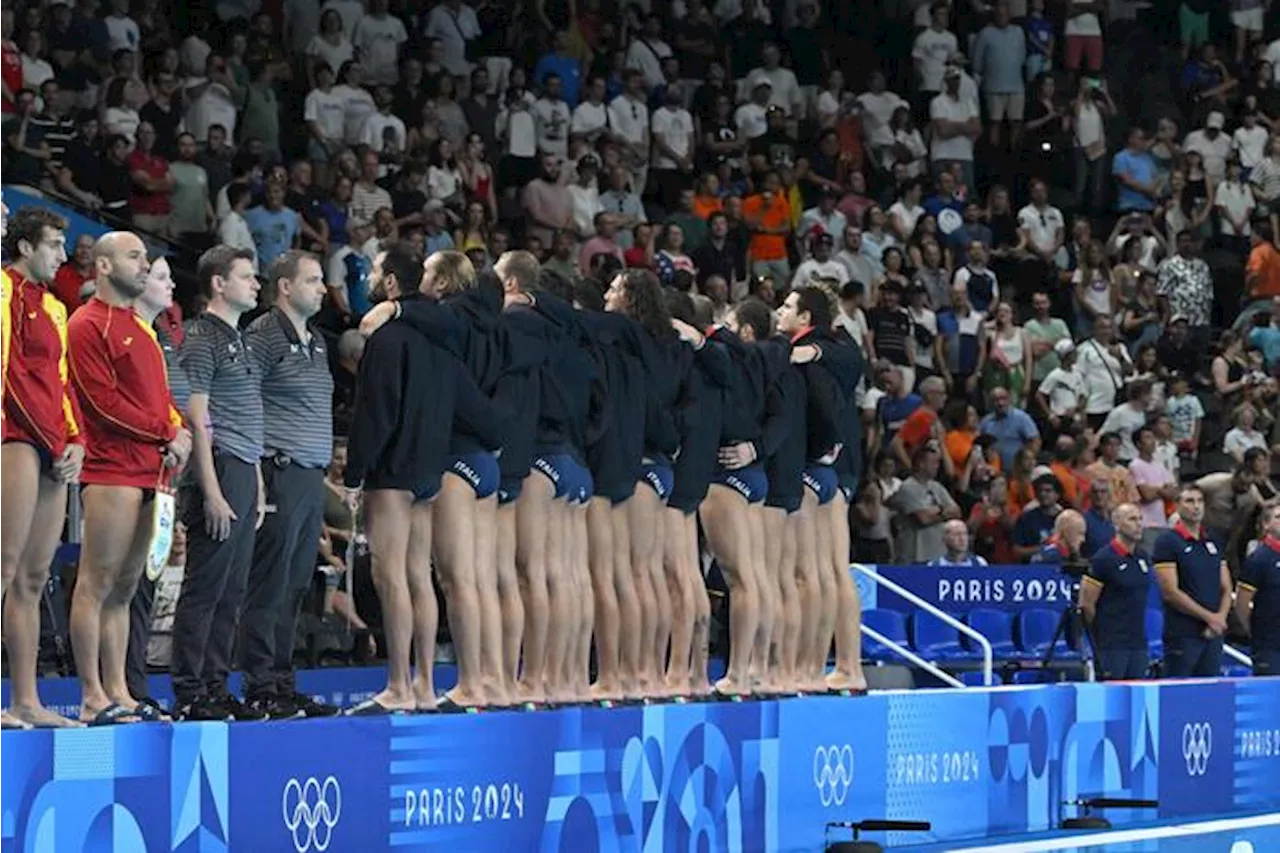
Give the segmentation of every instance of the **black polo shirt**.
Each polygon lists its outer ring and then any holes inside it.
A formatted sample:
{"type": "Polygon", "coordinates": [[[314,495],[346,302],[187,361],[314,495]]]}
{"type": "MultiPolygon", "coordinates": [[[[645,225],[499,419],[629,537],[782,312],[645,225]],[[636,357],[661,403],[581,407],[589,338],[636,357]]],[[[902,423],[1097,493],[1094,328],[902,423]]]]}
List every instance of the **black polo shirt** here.
{"type": "Polygon", "coordinates": [[[1268,536],[1245,560],[1240,574],[1239,587],[1254,592],[1253,608],[1251,620],[1252,646],[1253,650],[1280,650],[1280,540],[1268,536]]]}
{"type": "MultiPolygon", "coordinates": [[[[1157,571],[1176,571],[1178,587],[1204,608],[1216,612],[1221,604],[1220,570],[1225,556],[1214,541],[1198,537],[1180,523],[1158,538],[1154,547],[1153,560],[1157,571]]],[[[1184,613],[1166,603],[1164,607],[1165,618],[1164,633],[1167,638],[1200,637],[1206,626],[1199,620],[1184,613]]]]}
{"type": "Polygon", "coordinates": [[[1144,650],[1148,647],[1145,626],[1145,614],[1152,578],[1152,565],[1146,554],[1139,549],[1130,550],[1118,539],[1114,538],[1092,557],[1084,582],[1093,584],[1101,588],[1094,623],[1095,637],[1099,647],[1111,650],[1144,650]]]}
{"type": "Polygon", "coordinates": [[[213,447],[218,451],[227,453],[249,464],[257,464],[262,457],[264,424],[261,394],[261,370],[250,347],[238,330],[210,312],[204,312],[192,322],[180,352],[180,361],[189,382],[192,395],[208,395],[213,447]]]}

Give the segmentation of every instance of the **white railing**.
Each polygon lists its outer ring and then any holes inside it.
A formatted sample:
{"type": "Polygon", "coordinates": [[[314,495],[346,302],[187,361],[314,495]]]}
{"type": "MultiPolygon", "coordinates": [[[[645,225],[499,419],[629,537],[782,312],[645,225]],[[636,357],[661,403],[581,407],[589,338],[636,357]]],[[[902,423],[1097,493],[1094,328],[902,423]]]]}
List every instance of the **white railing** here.
{"type": "Polygon", "coordinates": [[[889,639],[864,623],[861,629],[863,634],[897,654],[916,666],[919,667],[950,686],[958,688],[965,688],[965,684],[936,665],[924,659],[911,650],[889,639]]]}
{"type": "Polygon", "coordinates": [[[1253,667],[1253,661],[1251,657],[1242,651],[1228,644],[1224,643],[1223,648],[1223,653],[1237,662],[1252,669],[1253,667]]]}
{"type": "MultiPolygon", "coordinates": [[[[984,635],[905,588],[861,564],[851,562],[850,569],[857,572],[874,583],[881,585],[927,612],[976,642],[982,650],[983,664],[982,669],[984,686],[993,686],[993,654],[991,644],[984,635]]],[[[878,641],[883,642],[882,638],[875,636],[864,624],[862,631],[878,641]]],[[[901,654],[905,651],[886,642],[886,646],[901,654]]],[[[954,679],[951,679],[955,686],[964,686],[954,679]]]]}

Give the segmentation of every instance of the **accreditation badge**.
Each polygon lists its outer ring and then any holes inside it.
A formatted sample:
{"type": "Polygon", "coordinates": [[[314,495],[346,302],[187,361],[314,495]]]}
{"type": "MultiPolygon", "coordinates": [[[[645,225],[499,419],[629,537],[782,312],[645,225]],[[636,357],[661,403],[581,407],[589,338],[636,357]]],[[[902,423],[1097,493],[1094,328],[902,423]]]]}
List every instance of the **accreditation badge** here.
{"type": "Polygon", "coordinates": [[[157,489],[153,503],[152,531],[145,572],[148,579],[153,582],[158,580],[167,564],[173,542],[176,519],[176,504],[175,495],[169,489],[157,489]]]}

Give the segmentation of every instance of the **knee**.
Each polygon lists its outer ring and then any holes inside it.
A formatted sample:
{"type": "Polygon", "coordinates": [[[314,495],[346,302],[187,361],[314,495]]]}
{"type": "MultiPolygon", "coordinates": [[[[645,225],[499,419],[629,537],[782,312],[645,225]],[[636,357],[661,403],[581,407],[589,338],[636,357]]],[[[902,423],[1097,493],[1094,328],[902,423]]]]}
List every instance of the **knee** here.
{"type": "Polygon", "coordinates": [[[20,571],[15,571],[6,590],[6,596],[25,603],[37,602],[41,595],[48,578],[48,570],[36,570],[24,569],[20,571]]]}

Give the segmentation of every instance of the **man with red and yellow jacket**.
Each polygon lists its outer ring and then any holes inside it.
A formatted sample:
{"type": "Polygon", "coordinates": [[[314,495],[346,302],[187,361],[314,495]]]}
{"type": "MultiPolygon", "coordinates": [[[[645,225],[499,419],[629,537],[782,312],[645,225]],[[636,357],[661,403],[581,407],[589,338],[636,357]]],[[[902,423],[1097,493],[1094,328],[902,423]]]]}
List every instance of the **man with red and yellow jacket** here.
{"type": "Polygon", "coordinates": [[[5,637],[10,667],[12,706],[4,716],[3,725],[71,726],[75,723],[41,706],[36,686],[41,594],[61,536],[66,510],[68,484],[78,481],[84,456],[79,410],[68,383],[65,307],[47,290],[65,259],[65,220],[45,208],[23,207],[8,222],[4,242],[11,265],[7,270],[12,286],[9,308],[11,327],[9,363],[5,365],[3,443],[0,447],[0,469],[4,499],[0,506],[0,549],[3,569],[5,637]]]}
{"type": "Polygon", "coordinates": [[[171,471],[184,465],[192,443],[170,393],[164,355],[152,327],[137,315],[134,303],[146,288],[149,267],[146,245],[131,232],[112,232],[100,237],[93,249],[95,295],[72,316],[68,326],[70,374],[83,411],[88,448],[81,476],[84,526],[79,572],[71,609],[71,639],[82,687],[81,721],[97,725],[160,718],[153,706],[139,703],[129,692],[124,671],[129,637],[129,606],[151,548],[158,490],[167,484],[171,471]]]}

